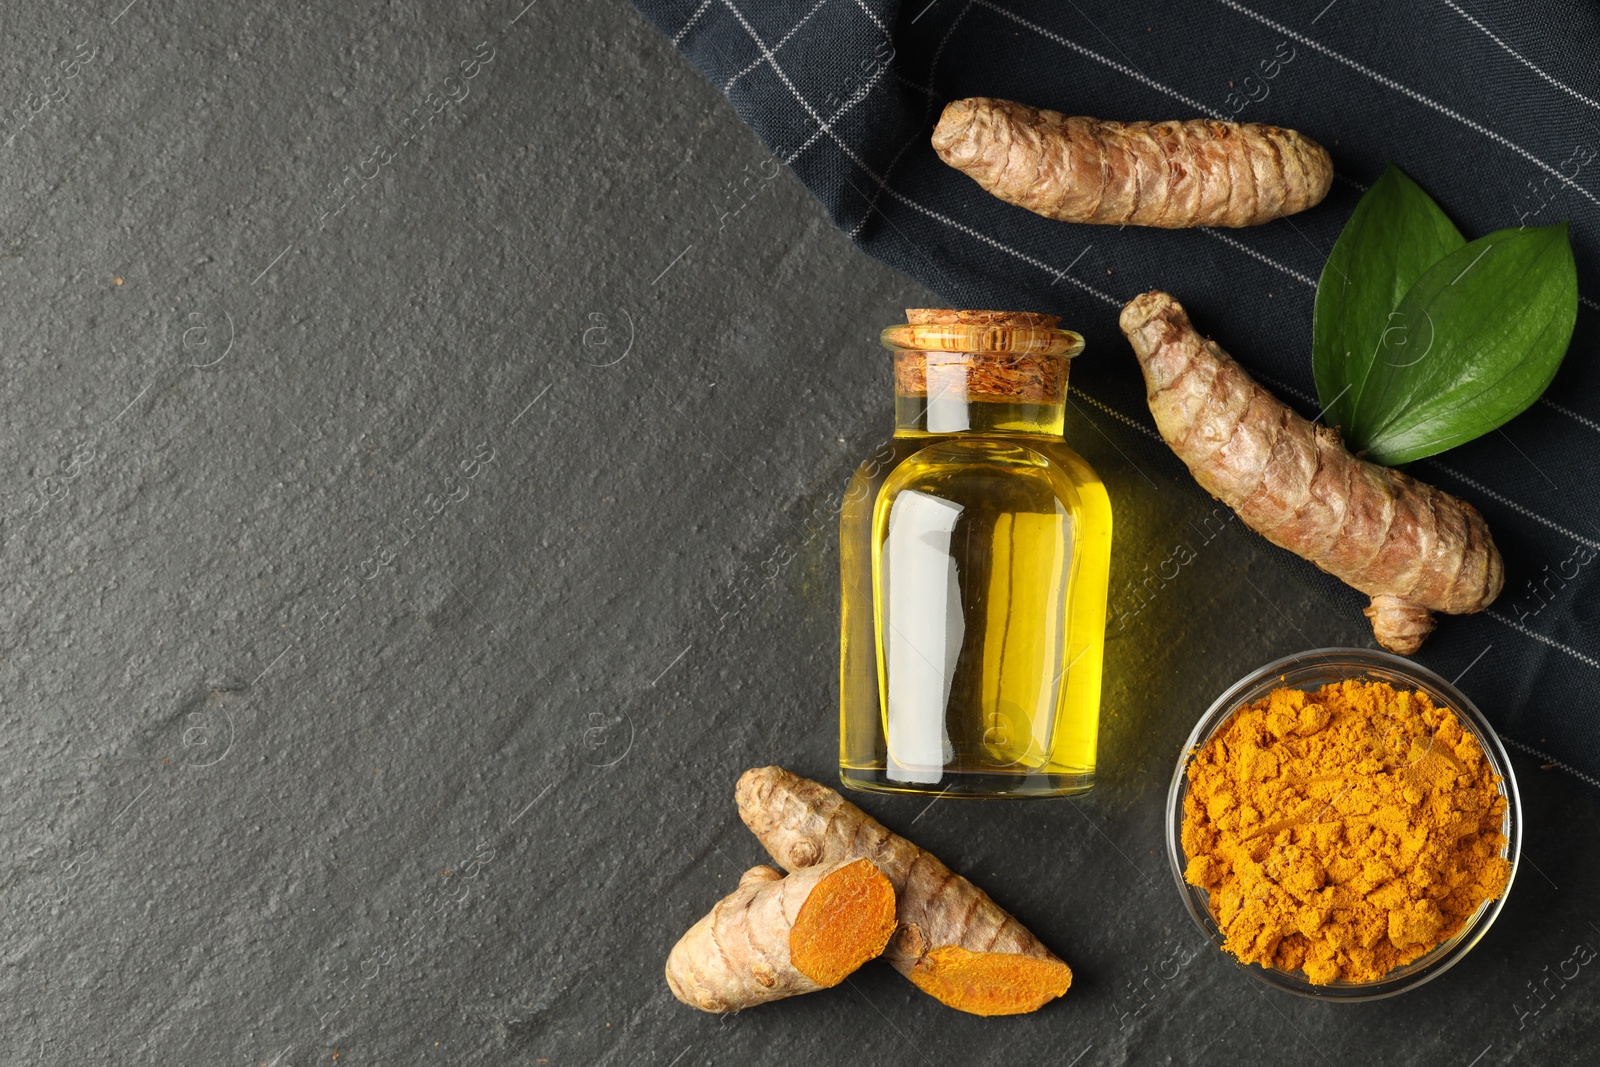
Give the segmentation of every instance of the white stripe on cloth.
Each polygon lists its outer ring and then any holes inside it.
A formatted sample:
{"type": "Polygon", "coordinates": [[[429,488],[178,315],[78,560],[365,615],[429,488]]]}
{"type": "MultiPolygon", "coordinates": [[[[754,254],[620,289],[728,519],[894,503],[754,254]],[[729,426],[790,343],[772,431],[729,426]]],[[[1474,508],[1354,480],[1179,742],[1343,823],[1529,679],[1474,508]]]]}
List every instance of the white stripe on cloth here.
{"type": "MultiPolygon", "coordinates": [[[[771,51],[775,53],[780,50],[796,32],[803,27],[820,8],[826,4],[828,0],[816,0],[815,4],[773,45],[771,51]]],[[[766,56],[756,59],[732,76],[722,89],[724,96],[729,95],[734,85],[745,75],[766,61],[766,56]]]]}
{"type": "Polygon", "coordinates": [[[1600,103],[1566,85],[1546,72],[1512,48],[1507,43],[1451,0],[1444,0],[1444,3],[1510,55],[1547,82],[1571,96],[1596,109],[1600,109],[1600,103]]]}
{"type": "MultiPolygon", "coordinates": [[[[927,126],[937,94],[935,88],[938,68],[949,40],[956,28],[970,11],[976,0],[969,0],[950,24],[936,49],[930,64],[928,75],[929,88],[924,91],[929,98],[924,110],[923,125],[927,126]]],[[[850,240],[856,240],[876,208],[883,186],[871,196],[866,211],[848,233],[850,240]]],[[[921,130],[905,143],[891,161],[884,174],[885,184],[898,163],[908,149],[923,138],[921,130]]]]}
{"type": "MultiPolygon", "coordinates": [[[[785,165],[792,166],[795,160],[805,153],[815,141],[825,133],[843,150],[844,144],[833,131],[832,126],[848,111],[858,103],[865,99],[887,71],[887,67],[882,67],[863,85],[851,94],[850,98],[843,103],[826,122],[819,122],[819,128],[808,137],[805,142],[784,160],[785,165]]],[[[865,169],[859,160],[855,161],[865,169]]]]}
{"type": "Polygon", "coordinates": [[[1314,407],[1320,408],[1320,402],[1318,398],[1310,394],[1286,381],[1261,374],[1253,374],[1258,381],[1269,385],[1278,393],[1287,393],[1314,407]]]}
{"type": "MultiPolygon", "coordinates": [[[[1242,252],[1272,266],[1282,272],[1314,288],[1318,284],[1303,273],[1283,265],[1267,256],[1252,249],[1237,240],[1229,238],[1210,228],[1197,227],[1203,232],[1233,246],[1242,252]]],[[[1579,299],[1580,303],[1596,310],[1600,310],[1600,303],[1581,295],[1579,299]]],[[[1288,221],[1288,216],[1283,216],[1283,221],[1288,221]]]]}
{"type": "Polygon", "coordinates": [[[886,193],[915,210],[998,250],[1013,256],[1041,270],[1057,279],[1064,279],[1085,292],[1120,309],[1126,302],[1073,277],[1062,270],[1053,269],[1043,261],[1016,249],[978,230],[931,209],[904,195],[885,182],[879,181],[871,172],[867,171],[886,193]]]}
{"type": "Polygon", "coordinates": [[[1508,737],[1496,731],[1504,743],[1517,748],[1569,773],[1594,786],[1600,787],[1600,780],[1586,774],[1561,761],[1554,758],[1545,753],[1526,744],[1508,737]]]}
{"type": "Polygon", "coordinates": [[[671,40],[674,46],[679,46],[683,38],[694,25],[711,4],[713,0],[701,0],[700,4],[694,9],[689,18],[671,40]]]}
{"type": "MultiPolygon", "coordinates": [[[[1203,232],[1234,247],[1238,250],[1271,266],[1280,271],[1313,288],[1318,285],[1308,275],[1286,266],[1236,240],[1228,237],[1211,228],[1197,227],[1203,232]]],[[[1579,302],[1595,310],[1600,310],[1600,303],[1579,294],[1579,302]]],[[[1282,220],[1293,225],[1287,216],[1281,216],[1282,220]]],[[[1299,232],[1298,227],[1293,227],[1299,232]]]]}
{"type": "Polygon", "coordinates": [[[1492,610],[1485,610],[1486,615],[1505,626],[1526,636],[1565,653],[1596,670],[1600,670],[1600,661],[1570,646],[1532,630],[1518,622],[1507,618],[1492,610]]]}
{"type": "Polygon", "coordinates": [[[1600,550],[1600,541],[1580,535],[1541,515],[1521,504],[1489,488],[1461,473],[1439,462],[1436,457],[1430,457],[1425,461],[1458,481],[1516,511],[1577,542],[1600,550]]]}
{"type": "Polygon", "coordinates": [[[880,31],[887,36],[888,31],[885,25],[875,12],[874,13],[864,0],[856,0],[857,4],[880,31]]]}
{"type": "Polygon", "coordinates": [[[1540,397],[1539,402],[1576,421],[1592,431],[1600,432],[1600,423],[1565,407],[1545,397],[1540,397]]]}
{"type": "Polygon", "coordinates": [[[1288,267],[1237,240],[1208,227],[1198,227],[1201,232],[1275,268],[1315,290],[1317,283],[1306,274],[1288,267]]]}
{"type": "Polygon", "coordinates": [[[835,113],[832,119],[824,120],[800,92],[777,61],[771,49],[765,44],[733,0],[723,0],[725,6],[731,11],[762,54],[762,61],[767,63],[818,128],[804,143],[784,160],[785,165],[791,166],[821,135],[826,134],[842,152],[868,174],[872,173],[855,153],[832,129],[832,124],[856,103],[863,99],[881,79],[886,67],[882,68],[835,113]]]}
{"type": "Polygon", "coordinates": [[[1060,45],[1113,69],[1190,107],[1214,119],[1223,120],[1224,116],[1219,112],[1196,101],[1128,66],[1110,59],[1057,33],[1028,20],[988,0],[975,0],[979,5],[989,9],[1031,30],[1060,45]]]}
{"type": "MultiPolygon", "coordinates": [[[[761,51],[765,60],[803,109],[819,126],[819,130],[807,144],[822,134],[826,133],[840,151],[885,192],[913,209],[995,248],[1020,259],[1057,278],[1061,278],[1094,296],[1119,308],[1124,302],[1050,266],[1042,261],[927,207],[891,187],[858,156],[817,113],[795,85],[737,6],[730,0],[722,0],[761,51]]],[[[786,163],[791,163],[799,154],[798,150],[786,163]]]]}
{"type": "Polygon", "coordinates": [[[1161,443],[1166,443],[1157,430],[1109,406],[1085,393],[1081,389],[1074,387],[1069,387],[1069,393],[1082,399],[1105,414],[1146,435],[1161,443]]]}
{"type": "Polygon", "coordinates": [[[1349,58],[1313,39],[1254,11],[1235,0],[1217,0],[1221,4],[1309,47],[1387,87],[1462,124],[1517,154],[1570,187],[1595,204],[1600,205],[1600,198],[1533,154],[1502,135],[1417,91],[1358,62],[1349,58]]]}
{"type": "MultiPolygon", "coordinates": [[[[769,64],[785,86],[801,105],[811,119],[816,122],[823,131],[832,132],[828,125],[800,93],[777,62],[772,52],[759,36],[740,9],[730,0],[723,0],[724,4],[732,13],[757,46],[762,55],[762,60],[769,64]]],[[[848,152],[847,147],[835,137],[835,141],[844,150],[848,152]]]]}

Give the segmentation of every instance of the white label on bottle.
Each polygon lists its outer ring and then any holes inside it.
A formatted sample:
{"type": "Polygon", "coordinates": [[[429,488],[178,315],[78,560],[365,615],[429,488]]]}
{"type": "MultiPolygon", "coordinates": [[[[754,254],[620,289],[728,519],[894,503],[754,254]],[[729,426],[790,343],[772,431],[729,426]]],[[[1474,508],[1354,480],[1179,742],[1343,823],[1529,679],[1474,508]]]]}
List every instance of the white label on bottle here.
{"type": "Polygon", "coordinates": [[[894,497],[880,566],[885,612],[882,621],[888,684],[886,775],[890,780],[915,783],[937,783],[954,754],[945,723],[952,682],[966,632],[956,562],[951,552],[951,535],[963,510],[960,505],[914,490],[906,490],[894,497]]]}

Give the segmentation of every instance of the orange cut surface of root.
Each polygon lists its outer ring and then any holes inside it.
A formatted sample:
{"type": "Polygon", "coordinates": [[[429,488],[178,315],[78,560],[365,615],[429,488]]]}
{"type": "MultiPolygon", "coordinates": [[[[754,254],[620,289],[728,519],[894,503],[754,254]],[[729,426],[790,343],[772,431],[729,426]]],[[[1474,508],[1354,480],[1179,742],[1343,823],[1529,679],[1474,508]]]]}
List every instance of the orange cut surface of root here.
{"type": "Polygon", "coordinates": [[[741,817],[775,860],[790,870],[792,879],[819,865],[869,858],[892,884],[897,900],[898,930],[882,954],[887,963],[950,1007],[978,1014],[1014,1014],[1033,1010],[1067,990],[1072,972],[1024,926],[968,880],[953,871],[932,854],[891,831],[830,788],[776,766],[750,769],[741,778],[735,791],[741,817]],[[1011,988],[1014,979],[1028,984],[1011,988]]]}
{"type": "Polygon", "coordinates": [[[945,945],[928,951],[918,962],[909,975],[913,983],[945,1005],[971,1014],[990,1016],[1021,1014],[1031,1012],[1065,993],[1071,984],[1071,971],[1064,962],[1016,954],[972,951],[955,945],[945,945]]]}
{"type": "Polygon", "coordinates": [[[833,987],[867,961],[880,956],[897,926],[894,886],[870,860],[864,858],[844,866],[824,878],[812,890],[801,907],[790,931],[790,960],[794,967],[820,986],[833,987]]]}
{"type": "Polygon", "coordinates": [[[737,887],[684,934],[668,955],[664,973],[671,993],[686,1004],[707,1012],[730,1012],[835,985],[859,965],[882,952],[896,926],[898,908],[892,883],[869,858],[847,859],[805,867],[786,876],[765,864],[746,871],[737,887]]]}

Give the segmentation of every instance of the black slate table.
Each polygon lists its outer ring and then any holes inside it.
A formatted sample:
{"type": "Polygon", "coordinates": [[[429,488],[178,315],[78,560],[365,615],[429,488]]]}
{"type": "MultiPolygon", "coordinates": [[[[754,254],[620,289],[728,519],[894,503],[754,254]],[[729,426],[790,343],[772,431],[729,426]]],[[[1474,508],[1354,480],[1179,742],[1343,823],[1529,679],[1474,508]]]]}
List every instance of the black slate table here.
{"type": "MultiPolygon", "coordinates": [[[[660,977],[667,948],[761,853],[733,811],[731,785],[744,767],[773,762],[829,780],[835,754],[836,508],[848,472],[889,430],[890,375],[874,334],[932,295],[857,253],[682,58],[631,7],[555,2],[225,6],[170,0],[67,7],[28,0],[7,10],[0,187],[3,553],[4,1061],[8,1063],[351,1064],[1440,1064],[1591,1063],[1600,994],[1600,923],[1596,788],[1516,755],[1526,812],[1524,864],[1501,920],[1465,962],[1433,984],[1389,1002],[1336,1007],[1269,992],[1200,943],[1171,883],[1162,843],[1162,803],[1179,744],[1217,691],[1265,660],[1314,645],[1369,643],[1365,623],[1327,605],[1262,542],[1232,524],[1110,642],[1099,787],[1080,800],[990,805],[866,797],[865,806],[979,881],[1075,966],[1073,992],[1033,1017],[986,1021],[947,1011],[877,964],[832,991],[720,1019],[678,1005],[660,977]]],[[[1160,561],[1206,510],[1167,473],[1142,468],[1080,411],[1066,432],[1108,481],[1118,519],[1115,584],[1160,561]]]]}

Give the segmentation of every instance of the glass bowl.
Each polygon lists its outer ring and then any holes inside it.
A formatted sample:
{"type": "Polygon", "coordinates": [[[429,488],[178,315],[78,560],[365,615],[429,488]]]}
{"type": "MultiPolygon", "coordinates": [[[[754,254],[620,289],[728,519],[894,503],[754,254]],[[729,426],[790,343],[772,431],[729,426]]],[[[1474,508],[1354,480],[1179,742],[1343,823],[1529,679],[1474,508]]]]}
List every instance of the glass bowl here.
{"type": "Polygon", "coordinates": [[[1378,681],[1427,694],[1436,705],[1453,710],[1465,731],[1476,738],[1507,800],[1502,830],[1507,842],[1501,853],[1511,864],[1510,879],[1499,898],[1483,903],[1458,933],[1414,961],[1372,982],[1338,982],[1315,986],[1301,971],[1289,972],[1256,964],[1237,964],[1255,978],[1270,986],[1320,1000],[1359,1001],[1390,997],[1426,983],[1453,966],[1483,937],[1501,910],[1518,868],[1522,817],[1516,784],[1506,751],[1480,710],[1450,683],[1432,671],[1401,657],[1377,650],[1325,647],[1285,657],[1251,672],[1224,692],[1199,720],[1181,752],[1169,790],[1166,817],[1167,850],[1172,873],[1190,915],[1205,936],[1222,952],[1224,938],[1209,910],[1207,892],[1184,881],[1186,862],[1181,846],[1184,798],[1188,789],[1187,768],[1192,757],[1242,707],[1283,686],[1311,691],[1325,684],[1350,679],[1378,681]]]}

